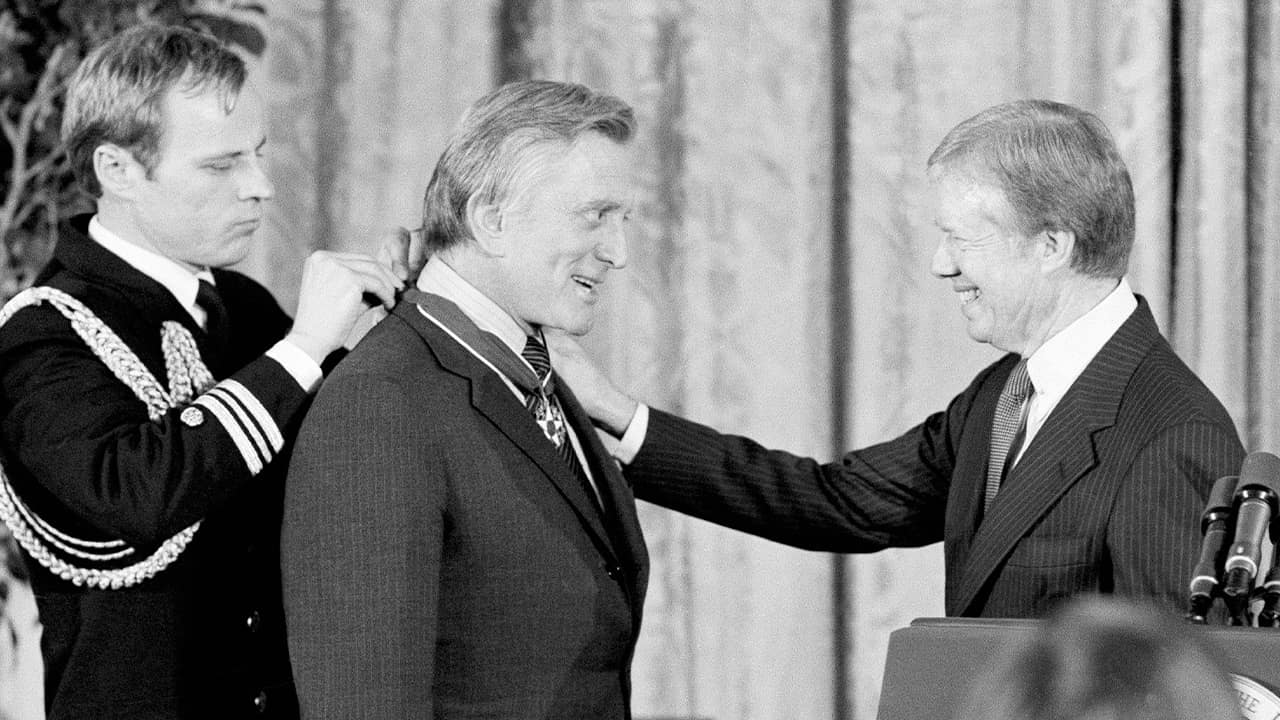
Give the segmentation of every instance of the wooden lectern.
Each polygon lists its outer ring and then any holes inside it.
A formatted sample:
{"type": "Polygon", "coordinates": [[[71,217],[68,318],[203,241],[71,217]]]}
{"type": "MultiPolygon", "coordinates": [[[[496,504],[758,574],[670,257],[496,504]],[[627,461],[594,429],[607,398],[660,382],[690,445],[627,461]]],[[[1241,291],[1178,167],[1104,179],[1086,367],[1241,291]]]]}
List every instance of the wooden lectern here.
{"type": "MultiPolygon", "coordinates": [[[[948,619],[924,618],[891,633],[877,720],[917,720],[921,718],[949,718],[965,695],[972,682],[1003,647],[1027,636],[1036,626],[1036,621],[1021,620],[948,619]]],[[[1251,679],[1273,693],[1280,693],[1280,629],[1187,625],[1189,631],[1204,633],[1209,644],[1217,649],[1230,672],[1251,679]]]]}

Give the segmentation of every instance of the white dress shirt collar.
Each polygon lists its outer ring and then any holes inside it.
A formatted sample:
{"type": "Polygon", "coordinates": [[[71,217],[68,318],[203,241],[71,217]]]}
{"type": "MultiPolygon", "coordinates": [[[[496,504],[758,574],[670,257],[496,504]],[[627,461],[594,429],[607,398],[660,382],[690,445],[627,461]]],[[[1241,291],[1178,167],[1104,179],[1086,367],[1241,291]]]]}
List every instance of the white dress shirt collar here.
{"type": "Polygon", "coordinates": [[[88,231],[90,238],[140,272],[165,287],[200,326],[204,327],[205,313],[196,302],[200,279],[204,279],[212,284],[214,280],[211,272],[206,269],[195,274],[173,260],[125,240],[107,228],[99,220],[95,214],[89,222],[88,231]]]}
{"type": "Polygon", "coordinates": [[[1098,353],[1137,308],[1137,301],[1126,279],[1122,278],[1115,289],[1092,309],[1050,338],[1027,359],[1027,367],[1032,383],[1033,391],[1027,410],[1025,436],[1018,453],[1019,458],[1068,390],[1098,353]]]}
{"type": "Polygon", "coordinates": [[[1027,359],[1027,368],[1036,392],[1060,396],[1069,388],[1106,343],[1137,308],[1137,301],[1126,279],[1122,278],[1112,292],[1085,314],[1051,337],[1027,359]]]}
{"type": "Polygon", "coordinates": [[[511,316],[491,299],[462,277],[444,261],[433,256],[423,268],[416,283],[419,290],[441,296],[451,301],[482,330],[495,335],[519,357],[524,349],[527,335],[511,316]]]}

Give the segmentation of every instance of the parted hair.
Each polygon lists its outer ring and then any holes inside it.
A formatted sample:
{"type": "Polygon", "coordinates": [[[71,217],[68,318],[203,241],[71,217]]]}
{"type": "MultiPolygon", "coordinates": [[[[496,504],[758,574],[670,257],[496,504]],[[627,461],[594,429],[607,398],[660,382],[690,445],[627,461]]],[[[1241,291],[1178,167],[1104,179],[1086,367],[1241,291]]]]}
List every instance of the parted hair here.
{"type": "Polygon", "coordinates": [[[467,202],[474,195],[485,204],[501,202],[520,192],[518,179],[536,149],[550,143],[562,143],[566,148],[585,133],[596,132],[618,143],[629,142],[636,129],[632,108],[617,97],[600,93],[579,84],[554,81],[530,80],[505,84],[471,104],[438,161],[425,193],[423,204],[424,239],[429,249],[436,251],[473,239],[466,223],[467,202]]]}
{"type": "Polygon", "coordinates": [[[991,107],[953,127],[927,160],[931,171],[974,173],[976,179],[993,183],[1002,190],[1014,214],[1013,220],[1021,234],[1028,236],[1047,230],[1074,231],[1077,238],[1071,266],[1079,273],[1094,277],[1121,277],[1126,271],[1134,237],[1135,215],[1131,178],[1108,129],[1095,115],[1070,105],[1045,100],[1025,99],[991,107]]]}
{"type": "Polygon", "coordinates": [[[93,158],[96,149],[103,144],[113,144],[129,151],[150,174],[158,160],[163,125],[162,100],[172,88],[191,94],[217,91],[229,113],[247,77],[244,61],[214,37],[183,27],[146,23],[126,30],[91,51],[77,68],[69,83],[61,131],[76,180],[91,196],[98,197],[102,191],[94,171],[93,158]]]}

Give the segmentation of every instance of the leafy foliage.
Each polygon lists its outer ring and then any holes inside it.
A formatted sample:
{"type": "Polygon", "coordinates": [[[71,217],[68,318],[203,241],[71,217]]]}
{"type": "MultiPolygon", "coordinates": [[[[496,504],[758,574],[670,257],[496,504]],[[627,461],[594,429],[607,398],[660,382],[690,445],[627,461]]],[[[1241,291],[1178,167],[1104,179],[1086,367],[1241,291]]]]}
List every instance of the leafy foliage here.
{"type": "Polygon", "coordinates": [[[91,208],[91,200],[77,191],[59,135],[66,82],[78,63],[91,48],[128,27],[146,21],[197,27],[254,56],[262,54],[266,42],[259,23],[265,11],[262,5],[238,0],[0,0],[0,239],[0,301],[6,300],[29,284],[35,272],[49,257],[59,220],[91,208]]]}

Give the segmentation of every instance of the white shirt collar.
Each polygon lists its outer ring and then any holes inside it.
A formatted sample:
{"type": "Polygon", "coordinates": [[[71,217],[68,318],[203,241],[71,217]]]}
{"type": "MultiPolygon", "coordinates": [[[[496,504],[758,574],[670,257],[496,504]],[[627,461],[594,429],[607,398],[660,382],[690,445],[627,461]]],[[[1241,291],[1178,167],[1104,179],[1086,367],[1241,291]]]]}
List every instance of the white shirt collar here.
{"type": "Polygon", "coordinates": [[[1122,277],[1116,288],[1092,309],[1050,338],[1028,358],[1027,366],[1036,396],[1055,401],[1063,395],[1107,342],[1130,316],[1137,307],[1137,301],[1126,279],[1122,277]]]}
{"type": "Polygon", "coordinates": [[[451,301],[482,330],[492,333],[512,349],[517,356],[521,356],[527,335],[511,316],[491,299],[462,277],[444,261],[434,256],[427,261],[417,281],[417,289],[441,296],[451,301]]]}
{"type": "Polygon", "coordinates": [[[194,273],[172,260],[128,241],[108,229],[99,220],[95,214],[89,222],[88,231],[90,238],[140,272],[165,287],[200,326],[204,327],[205,313],[196,302],[200,279],[214,283],[212,273],[207,269],[194,273]]]}

